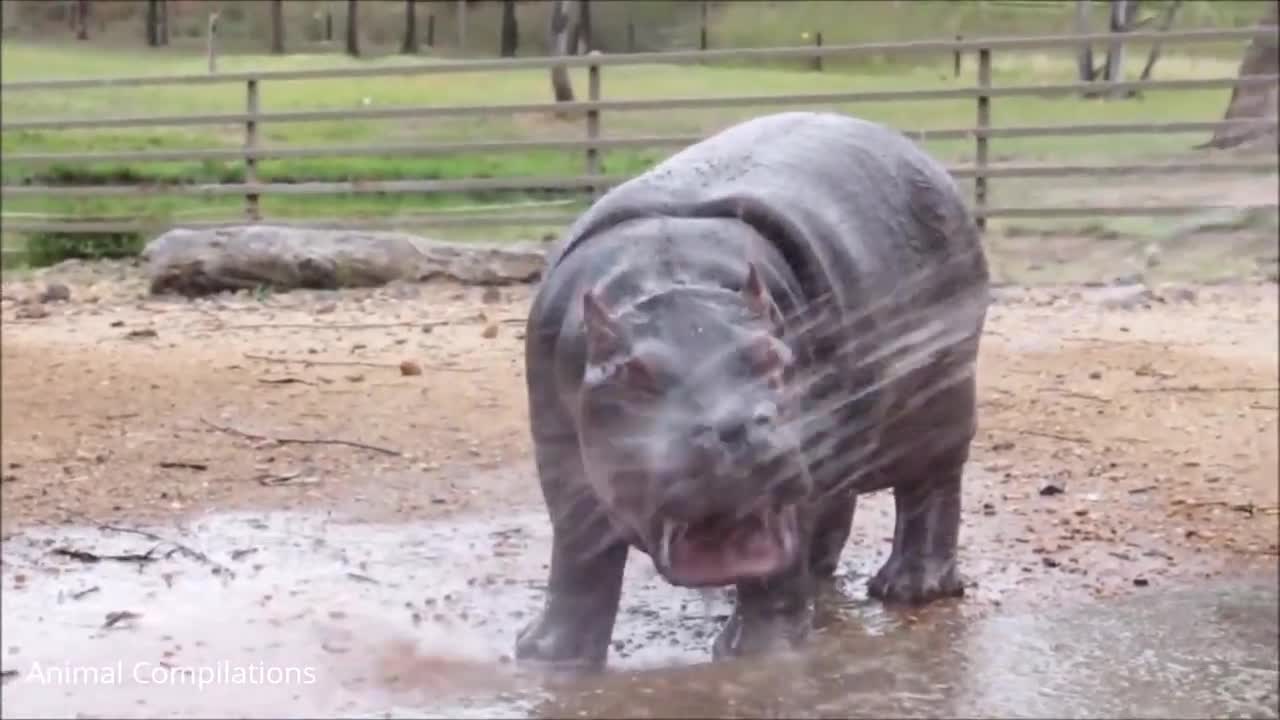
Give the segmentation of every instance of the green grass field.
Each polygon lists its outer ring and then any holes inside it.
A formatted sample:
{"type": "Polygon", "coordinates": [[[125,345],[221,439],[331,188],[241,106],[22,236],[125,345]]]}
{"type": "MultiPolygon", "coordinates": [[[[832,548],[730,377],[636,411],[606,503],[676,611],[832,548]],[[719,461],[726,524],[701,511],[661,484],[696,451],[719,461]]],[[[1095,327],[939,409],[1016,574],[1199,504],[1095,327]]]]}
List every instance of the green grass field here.
{"type": "MultiPolygon", "coordinates": [[[[604,69],[603,97],[624,99],[920,89],[970,86],[975,82],[973,57],[965,58],[961,77],[953,77],[950,54],[900,65],[883,58],[829,65],[826,73],[798,67],[648,66],[604,69]]],[[[378,79],[270,82],[261,85],[261,107],[267,111],[544,102],[551,97],[545,70],[378,79]]],[[[263,161],[258,176],[266,182],[557,176],[582,173],[585,160],[580,152],[547,151],[482,155],[363,157],[263,161]]],[[[268,124],[261,129],[263,145],[292,147],[481,140],[583,137],[584,122],[541,115],[480,118],[268,124]]],[[[245,87],[228,85],[8,93],[0,107],[4,122],[38,118],[243,112],[245,87]]],[[[1230,90],[1151,92],[1134,100],[996,98],[991,112],[996,126],[1167,120],[1216,120],[1222,115],[1230,90]]],[[[187,48],[152,50],[6,40],[0,70],[3,80],[205,72],[205,59],[187,48]]],[[[237,148],[244,142],[241,126],[85,131],[5,131],[1,140],[4,153],[216,148],[237,148]]],[[[236,182],[244,179],[241,162],[24,165],[7,161],[0,170],[6,184],[118,184],[148,182],[236,182]]],[[[145,217],[193,220],[236,218],[242,211],[242,199],[128,196],[74,199],[6,197],[5,216],[145,217]]],[[[990,149],[996,161],[1109,162],[1180,154],[1204,138],[1183,134],[994,140],[990,149]]],[[[270,217],[384,217],[478,203],[507,203],[552,197],[553,193],[490,193],[465,195],[351,195],[262,198],[262,209],[270,217]]],[[[606,113],[602,120],[603,135],[707,134],[735,121],[781,107],[690,111],[606,113]]],[[[975,124],[975,102],[957,100],[901,102],[804,108],[839,110],[904,129],[964,128],[975,124]]],[[[995,85],[1071,82],[1075,78],[1074,59],[1067,51],[994,55],[995,85]]],[[[224,71],[389,65],[435,60],[389,56],[356,60],[343,56],[231,54],[219,62],[224,71]]],[[[1156,71],[1156,78],[1233,77],[1243,43],[1193,55],[1169,48],[1156,71]]],[[[719,32],[738,38],[740,45],[762,44],[747,29],[787,23],[777,3],[759,3],[766,15],[750,24],[737,3],[718,16],[719,32]]],[[[672,148],[604,152],[603,169],[608,174],[636,174],[671,152],[672,148]]],[[[951,164],[972,160],[973,143],[928,141],[924,147],[951,164]]],[[[455,230],[455,236],[495,238],[541,236],[550,228],[455,230]]],[[[842,4],[813,2],[801,20],[834,23],[842,4]]],[[[1136,76],[1146,52],[1137,46],[1130,50],[1129,75],[1136,76]]],[[[1061,18],[1026,31],[1056,32],[1061,18]]],[[[585,72],[573,73],[579,97],[585,93],[585,72]]],[[[952,22],[949,30],[970,28],[967,14],[952,22]]],[[[882,32],[879,39],[902,39],[904,32],[882,32]]],[[[828,43],[860,40],[834,35],[828,43]]],[[[923,3],[903,3],[918,13],[923,3]]]]}

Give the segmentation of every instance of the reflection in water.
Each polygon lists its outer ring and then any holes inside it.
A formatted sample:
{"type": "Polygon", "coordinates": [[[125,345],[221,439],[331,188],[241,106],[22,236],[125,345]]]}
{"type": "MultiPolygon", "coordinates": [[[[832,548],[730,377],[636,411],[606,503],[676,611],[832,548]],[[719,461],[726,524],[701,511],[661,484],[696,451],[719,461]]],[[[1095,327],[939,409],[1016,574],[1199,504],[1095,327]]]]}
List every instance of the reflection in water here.
{"type": "MultiPolygon", "coordinates": [[[[1277,717],[1277,595],[1274,581],[1209,589],[1150,588],[1127,601],[1072,603],[1039,615],[971,612],[975,602],[942,604],[916,613],[887,611],[864,596],[863,583],[877,558],[852,556],[845,570],[853,575],[823,597],[821,629],[803,652],[765,659],[709,664],[708,645],[729,605],[720,593],[702,595],[663,584],[642,557],[630,562],[611,671],[596,677],[553,681],[516,667],[506,659],[516,630],[539,605],[548,532],[543,514],[412,526],[345,524],[306,514],[216,516],[201,521],[181,541],[234,572],[233,576],[159,547],[151,562],[87,562],[51,556],[51,550],[66,546],[102,554],[145,553],[156,544],[147,538],[71,528],[27,532],[3,545],[4,670],[3,714],[60,718],[77,713],[117,716],[368,716],[491,717],[610,716],[655,717],[762,716],[1277,717]],[[137,668],[311,668],[315,682],[245,683],[222,679],[203,685],[150,682],[131,673],[137,668]],[[125,677],[113,682],[41,680],[36,667],[123,667],[125,677]]],[[[986,574],[986,586],[1001,586],[999,574],[986,574]]]]}
{"type": "Polygon", "coordinates": [[[538,707],[539,716],[732,717],[1146,717],[1155,718],[1238,717],[1276,717],[1280,693],[1280,669],[1277,665],[1277,603],[1274,583],[1209,590],[1180,590],[1128,601],[1089,604],[1042,615],[989,618],[965,627],[955,623],[900,628],[883,637],[869,637],[850,626],[830,629],[805,653],[787,658],[625,674],[579,683],[538,707]]]}

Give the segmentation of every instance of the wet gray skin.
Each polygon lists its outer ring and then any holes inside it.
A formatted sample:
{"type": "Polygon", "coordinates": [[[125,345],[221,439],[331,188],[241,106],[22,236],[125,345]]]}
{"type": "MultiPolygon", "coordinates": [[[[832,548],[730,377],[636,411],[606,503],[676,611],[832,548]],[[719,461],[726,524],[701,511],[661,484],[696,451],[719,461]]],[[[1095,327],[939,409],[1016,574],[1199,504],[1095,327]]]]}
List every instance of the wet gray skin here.
{"type": "Polygon", "coordinates": [[[605,195],[575,222],[552,254],[529,312],[525,361],[531,431],[539,480],[553,532],[544,608],[516,636],[515,653],[520,662],[593,670],[605,665],[618,611],[630,602],[620,591],[629,549],[641,550],[672,585],[736,588],[734,611],[712,646],[716,658],[798,647],[811,631],[815,587],[833,573],[853,522],[858,495],[892,488],[897,514],[890,556],[869,582],[870,593],[889,604],[920,605],[964,593],[957,559],[963,471],[976,428],[976,358],[988,301],[988,273],[978,234],[957,187],[941,165],[898,132],[833,113],[790,112],[753,118],[691,146],[605,195]]]}
{"type": "MultiPolygon", "coordinates": [[[[623,587],[631,601],[618,620],[611,670],[596,676],[560,679],[526,671],[509,660],[511,627],[525,621],[541,592],[550,535],[540,511],[413,526],[342,523],[316,514],[218,515],[193,523],[186,532],[170,527],[148,528],[208,557],[207,563],[137,535],[64,527],[25,531],[3,543],[4,683],[0,709],[6,717],[302,717],[306,716],[387,717],[834,717],[1277,717],[1277,595],[1274,575],[1213,584],[1151,586],[1124,600],[1095,601],[1064,595],[1047,610],[1026,610],[1018,565],[979,564],[985,581],[963,600],[900,613],[866,597],[866,580],[882,558],[873,553],[849,553],[832,587],[820,595],[817,631],[800,652],[710,663],[705,649],[732,609],[726,594],[672,587],[646,563],[630,563],[623,587]],[[52,554],[60,548],[106,554],[153,554],[155,562],[83,561],[52,554]],[[1006,603],[998,612],[977,612],[995,598],[1006,603]]],[[[881,533],[893,522],[891,497],[871,496],[863,512],[881,533]]]]}

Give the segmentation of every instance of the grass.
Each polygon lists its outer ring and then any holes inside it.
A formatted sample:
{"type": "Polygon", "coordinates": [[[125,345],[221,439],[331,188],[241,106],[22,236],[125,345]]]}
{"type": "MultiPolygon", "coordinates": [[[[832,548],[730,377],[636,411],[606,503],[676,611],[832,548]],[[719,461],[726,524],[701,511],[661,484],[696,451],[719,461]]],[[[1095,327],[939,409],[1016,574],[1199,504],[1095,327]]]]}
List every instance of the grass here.
{"type": "MultiPolygon", "coordinates": [[[[974,85],[973,58],[966,58],[960,77],[952,77],[950,56],[907,66],[879,58],[817,72],[799,67],[659,66],[605,68],[602,93],[606,99],[624,99],[918,89],[974,85]]],[[[546,71],[263,83],[260,104],[265,111],[545,102],[550,96],[546,71]]],[[[259,164],[259,178],[272,182],[527,177],[581,174],[585,164],[580,152],[543,151],[520,153],[271,160],[259,164]]],[[[586,134],[582,121],[530,115],[475,118],[273,124],[262,128],[263,143],[272,146],[320,146],[506,139],[575,138],[586,134]]],[[[142,114],[190,114],[244,111],[244,86],[228,85],[9,93],[0,108],[3,121],[51,117],[102,117],[142,114]]],[[[1216,120],[1222,115],[1230,90],[1151,92],[1133,101],[997,97],[991,114],[995,125],[1065,124],[1154,120],[1216,120]]],[[[204,73],[205,58],[179,48],[150,50],[6,41],[0,59],[3,81],[39,78],[204,73]]],[[[244,129],[233,126],[72,131],[5,131],[0,139],[4,153],[109,151],[241,147],[244,129]]],[[[208,183],[242,181],[244,172],[241,162],[24,165],[8,161],[0,169],[5,184],[208,183]]],[[[242,199],[138,196],[76,199],[6,197],[4,213],[88,217],[227,219],[242,213],[242,199]]],[[[266,196],[261,203],[269,217],[384,217],[478,203],[546,199],[556,193],[423,195],[266,196]]],[[[992,156],[998,161],[1111,162],[1181,153],[1202,138],[1184,135],[1131,135],[1082,138],[1029,138],[992,141],[992,156]]],[[[605,113],[603,135],[707,134],[736,121],[778,108],[726,108],[700,111],[605,113]]],[[[975,105],[970,99],[808,107],[846,112],[905,129],[962,128],[975,124],[975,105]]],[[[996,85],[1071,82],[1075,74],[1072,56],[1064,53],[995,54],[993,74],[996,85]]],[[[354,60],[341,55],[225,56],[219,64],[225,71],[392,65],[435,61],[394,56],[354,60]]],[[[1230,55],[1167,55],[1156,70],[1160,79],[1234,76],[1242,43],[1230,55]]],[[[603,152],[606,174],[639,173],[671,152],[672,148],[603,152]]],[[[743,8],[732,3],[716,15],[723,32],[751,45],[743,8]]],[[[972,142],[926,141],[923,146],[949,164],[972,160],[972,142]]],[[[450,230],[450,236],[492,238],[540,236],[550,228],[450,230]]],[[[771,3],[755,3],[756,26],[770,26],[792,16],[771,3]]],[[[807,18],[827,18],[820,13],[847,12],[843,3],[796,2],[809,8],[807,18]]],[[[578,93],[585,91],[584,71],[572,73],[578,93]]],[[[1134,48],[1131,74],[1144,57],[1134,48]]]]}

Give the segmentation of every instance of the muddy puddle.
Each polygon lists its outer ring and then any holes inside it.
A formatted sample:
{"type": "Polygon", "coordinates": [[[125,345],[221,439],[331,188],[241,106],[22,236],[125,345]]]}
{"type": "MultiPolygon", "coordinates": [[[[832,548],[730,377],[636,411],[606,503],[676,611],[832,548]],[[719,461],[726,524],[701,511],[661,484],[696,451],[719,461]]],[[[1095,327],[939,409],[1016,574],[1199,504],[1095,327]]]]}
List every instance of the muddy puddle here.
{"type": "MultiPolygon", "coordinates": [[[[527,513],[419,524],[379,525],[299,513],[216,515],[176,527],[131,531],[66,527],[22,531],[3,546],[3,714],[28,717],[274,717],[313,716],[384,717],[765,716],[1277,717],[1277,594],[1274,576],[1163,587],[1108,602],[1074,597],[1035,611],[994,600],[1015,591],[1017,570],[969,561],[965,571],[984,579],[965,600],[912,613],[892,613],[865,599],[864,582],[887,547],[860,554],[851,546],[838,586],[824,595],[821,627],[803,653],[711,665],[708,646],[730,607],[725,595],[671,588],[657,578],[646,556],[632,554],[609,673],[575,680],[541,678],[518,668],[508,659],[516,631],[540,605],[549,529],[540,509],[527,513]]],[[[869,503],[860,520],[888,528],[887,503],[869,503]]]]}

